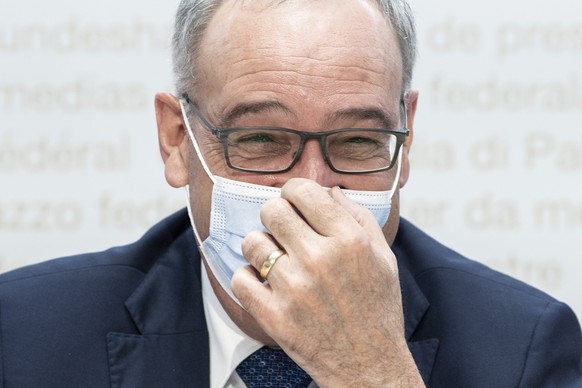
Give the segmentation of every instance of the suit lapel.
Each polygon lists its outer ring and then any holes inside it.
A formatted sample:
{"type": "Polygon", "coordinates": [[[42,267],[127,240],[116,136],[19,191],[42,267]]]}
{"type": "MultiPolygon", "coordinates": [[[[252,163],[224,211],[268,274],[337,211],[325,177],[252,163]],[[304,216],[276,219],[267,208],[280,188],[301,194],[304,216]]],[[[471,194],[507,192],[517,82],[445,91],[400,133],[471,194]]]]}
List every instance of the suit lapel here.
{"type": "Polygon", "coordinates": [[[142,388],[167,387],[209,386],[209,367],[208,336],[205,321],[200,283],[200,258],[190,229],[187,229],[173,242],[164,255],[153,266],[140,285],[128,299],[125,305],[137,328],[139,334],[117,333],[109,333],[107,339],[110,370],[111,387],[138,387],[142,388]]]}
{"type": "Polygon", "coordinates": [[[422,376],[426,385],[430,379],[439,344],[439,340],[435,338],[426,339],[417,341],[413,340],[413,336],[429,308],[429,303],[408,270],[400,267],[400,278],[403,304],[405,325],[405,335],[408,342],[409,349],[422,376]]]}

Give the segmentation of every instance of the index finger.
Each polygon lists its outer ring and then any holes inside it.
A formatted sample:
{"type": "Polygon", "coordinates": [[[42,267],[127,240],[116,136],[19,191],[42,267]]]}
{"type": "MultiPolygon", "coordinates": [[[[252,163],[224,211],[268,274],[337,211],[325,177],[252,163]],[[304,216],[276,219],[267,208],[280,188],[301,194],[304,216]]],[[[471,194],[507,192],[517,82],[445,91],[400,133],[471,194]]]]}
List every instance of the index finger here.
{"type": "Polygon", "coordinates": [[[334,199],[330,196],[329,192],[313,181],[302,178],[291,178],[282,188],[281,197],[286,200],[296,208],[305,220],[314,231],[321,235],[330,237],[344,233],[360,226],[358,223],[346,209],[334,199]]]}

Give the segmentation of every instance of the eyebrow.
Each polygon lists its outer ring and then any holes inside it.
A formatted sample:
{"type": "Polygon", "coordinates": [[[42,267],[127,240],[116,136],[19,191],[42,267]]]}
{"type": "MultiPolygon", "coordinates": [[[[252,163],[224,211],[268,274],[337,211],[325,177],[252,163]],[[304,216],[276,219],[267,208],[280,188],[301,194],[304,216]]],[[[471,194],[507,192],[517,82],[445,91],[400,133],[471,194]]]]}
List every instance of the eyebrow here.
{"type": "Polygon", "coordinates": [[[379,122],[384,128],[389,129],[394,129],[398,125],[399,119],[393,115],[378,108],[349,108],[337,111],[330,116],[335,120],[347,119],[368,120],[375,120],[379,122]]]}
{"type": "Polygon", "coordinates": [[[280,102],[276,101],[261,101],[263,102],[240,103],[235,106],[224,114],[220,121],[220,126],[223,128],[229,128],[239,119],[245,115],[262,113],[268,111],[279,110],[288,114],[291,113],[290,109],[280,102]]]}
{"type": "MultiPolygon", "coordinates": [[[[232,127],[237,120],[246,115],[255,114],[276,110],[282,111],[287,114],[293,113],[289,108],[279,101],[271,100],[273,101],[250,102],[240,103],[236,105],[222,116],[219,123],[219,127],[224,128],[232,127]]],[[[383,128],[392,129],[396,127],[399,119],[393,115],[378,108],[352,108],[342,109],[327,116],[329,122],[340,121],[343,119],[370,120],[377,120],[383,128]]]]}

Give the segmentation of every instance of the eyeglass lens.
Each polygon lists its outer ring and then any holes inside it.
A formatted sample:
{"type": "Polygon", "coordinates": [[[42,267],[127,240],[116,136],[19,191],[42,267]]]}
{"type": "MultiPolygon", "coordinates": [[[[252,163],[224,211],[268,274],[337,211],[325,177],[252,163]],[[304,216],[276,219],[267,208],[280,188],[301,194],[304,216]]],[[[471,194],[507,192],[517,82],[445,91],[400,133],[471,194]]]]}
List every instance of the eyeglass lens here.
{"type": "MultiPolygon", "coordinates": [[[[291,166],[303,146],[303,140],[300,134],[281,130],[251,129],[247,129],[229,133],[226,139],[228,157],[232,166],[248,170],[263,171],[272,171],[283,170],[291,166]]],[[[393,134],[384,132],[367,130],[350,130],[323,135],[323,152],[327,154],[329,161],[336,170],[349,171],[363,171],[384,169],[390,166],[395,155],[397,144],[397,137],[393,134]]]]}

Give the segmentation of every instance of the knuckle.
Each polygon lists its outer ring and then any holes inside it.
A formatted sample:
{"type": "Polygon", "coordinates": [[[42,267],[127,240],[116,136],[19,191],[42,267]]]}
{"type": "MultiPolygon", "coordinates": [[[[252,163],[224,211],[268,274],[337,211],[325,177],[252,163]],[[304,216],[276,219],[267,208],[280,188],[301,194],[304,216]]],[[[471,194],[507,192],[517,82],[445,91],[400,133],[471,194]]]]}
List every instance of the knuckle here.
{"type": "Polygon", "coordinates": [[[350,251],[362,252],[370,249],[370,244],[369,240],[364,232],[360,230],[354,230],[350,232],[352,233],[347,233],[341,237],[340,242],[340,250],[345,251],[349,250],[350,251]]]}
{"type": "Polygon", "coordinates": [[[293,197],[302,198],[312,198],[315,196],[321,196],[324,192],[321,186],[315,182],[311,180],[303,178],[292,178],[283,186],[282,191],[282,196],[287,197],[290,193],[294,193],[293,197]]]}
{"type": "Polygon", "coordinates": [[[242,251],[244,255],[249,254],[250,254],[255,250],[257,245],[259,244],[261,236],[261,232],[259,231],[253,231],[246,235],[243,239],[241,245],[242,251]]]}
{"type": "Polygon", "coordinates": [[[292,281],[293,297],[297,300],[302,304],[308,303],[311,298],[310,298],[318,288],[318,286],[312,279],[304,277],[297,277],[292,281]]]}
{"type": "Polygon", "coordinates": [[[338,210],[336,203],[320,203],[314,210],[316,217],[329,219],[328,223],[329,222],[334,222],[342,218],[342,214],[338,210]]]}
{"type": "Polygon", "coordinates": [[[310,251],[309,256],[309,261],[313,263],[314,265],[319,266],[325,265],[326,261],[328,261],[330,254],[333,251],[328,250],[321,246],[314,246],[310,251]]]}
{"type": "Polygon", "coordinates": [[[311,180],[305,179],[300,179],[298,182],[298,191],[308,195],[312,195],[316,194],[317,195],[321,194],[322,190],[321,186],[315,182],[311,180]]]}
{"type": "Polygon", "coordinates": [[[288,202],[280,197],[275,197],[277,198],[272,198],[268,200],[261,206],[260,211],[260,218],[263,223],[267,222],[271,218],[278,218],[272,216],[283,214],[289,211],[290,206],[288,202]]]}

